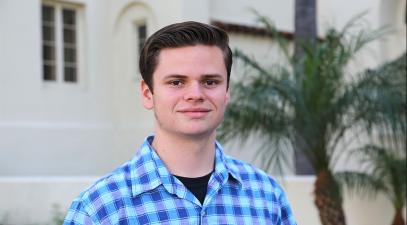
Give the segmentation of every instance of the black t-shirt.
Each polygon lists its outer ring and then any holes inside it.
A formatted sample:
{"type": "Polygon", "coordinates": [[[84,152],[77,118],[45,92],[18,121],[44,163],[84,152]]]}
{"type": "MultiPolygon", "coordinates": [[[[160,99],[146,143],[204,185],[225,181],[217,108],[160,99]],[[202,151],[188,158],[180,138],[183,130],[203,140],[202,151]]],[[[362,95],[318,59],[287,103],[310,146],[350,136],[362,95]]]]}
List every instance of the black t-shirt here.
{"type": "Polygon", "coordinates": [[[201,177],[193,178],[183,177],[175,175],[175,177],[179,179],[189,191],[191,191],[199,201],[203,204],[207,191],[207,188],[210,177],[212,173],[212,172],[207,175],[201,177]]]}

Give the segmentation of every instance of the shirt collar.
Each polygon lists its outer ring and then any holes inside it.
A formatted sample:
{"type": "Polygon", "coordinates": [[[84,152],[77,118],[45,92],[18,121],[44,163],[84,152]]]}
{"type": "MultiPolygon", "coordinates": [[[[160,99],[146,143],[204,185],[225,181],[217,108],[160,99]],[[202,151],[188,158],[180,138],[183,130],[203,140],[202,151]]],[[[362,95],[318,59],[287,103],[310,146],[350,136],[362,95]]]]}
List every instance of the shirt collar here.
{"type": "Polygon", "coordinates": [[[132,191],[133,196],[135,196],[149,190],[155,189],[157,187],[162,184],[161,178],[157,172],[157,167],[153,158],[153,151],[151,151],[150,141],[154,138],[150,136],[145,139],[145,140],[141,147],[134,158],[130,162],[130,176],[132,191]]]}
{"type": "Polygon", "coordinates": [[[241,185],[243,184],[242,179],[239,172],[238,171],[233,169],[233,163],[232,163],[230,158],[226,155],[225,155],[222,147],[219,142],[215,141],[215,152],[216,150],[215,159],[215,175],[218,174],[222,174],[222,180],[226,180],[229,179],[229,175],[241,185]]]}
{"type": "MultiPolygon", "coordinates": [[[[170,193],[175,194],[181,190],[182,185],[168,170],[151,145],[151,144],[155,136],[148,136],[145,140],[137,154],[130,162],[130,176],[132,187],[132,194],[135,196],[154,189],[161,185],[170,193]]],[[[217,141],[215,144],[215,167],[213,175],[216,180],[222,185],[230,179],[229,175],[241,185],[242,184],[242,180],[238,172],[234,170],[230,167],[228,157],[223,152],[221,145],[217,141]]]]}

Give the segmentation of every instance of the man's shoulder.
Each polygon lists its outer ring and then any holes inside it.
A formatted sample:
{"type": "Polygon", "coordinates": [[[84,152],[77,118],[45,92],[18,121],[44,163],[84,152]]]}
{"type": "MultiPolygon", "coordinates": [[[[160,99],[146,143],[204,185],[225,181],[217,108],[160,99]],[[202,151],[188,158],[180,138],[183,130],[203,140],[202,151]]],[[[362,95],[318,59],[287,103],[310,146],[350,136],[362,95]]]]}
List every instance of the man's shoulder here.
{"type": "MultiPolygon", "coordinates": [[[[265,172],[251,164],[245,162],[227,155],[224,155],[225,161],[231,174],[237,178],[241,183],[244,191],[242,193],[252,198],[265,200],[273,206],[273,213],[278,217],[279,217],[283,220],[282,224],[296,224],[294,218],[292,214],[291,208],[283,188],[279,185],[277,181],[265,172]]],[[[254,201],[255,203],[259,203],[263,201],[254,201]]]]}
{"type": "Polygon", "coordinates": [[[95,207],[97,201],[97,205],[101,205],[106,204],[115,200],[131,195],[131,187],[130,160],[110,173],[104,176],[95,182],[90,186],[82,192],[79,195],[74,201],[74,205],[76,203],[78,208],[82,208],[83,209],[90,214],[95,211],[97,207],[95,207]]]}
{"type": "Polygon", "coordinates": [[[148,171],[147,170],[151,169],[151,161],[148,149],[144,143],[137,152],[135,156],[131,159],[120,166],[108,174],[104,176],[95,182],[89,187],[82,192],[75,200],[81,202],[85,205],[90,205],[96,201],[104,203],[106,201],[110,201],[130,196],[132,193],[132,188],[135,181],[138,181],[139,177],[143,177],[148,171]]]}
{"type": "Polygon", "coordinates": [[[241,160],[225,154],[225,159],[227,166],[232,173],[238,177],[242,183],[243,186],[250,188],[256,187],[261,188],[265,190],[269,190],[275,194],[279,195],[282,191],[281,187],[275,179],[264,171],[249,163],[245,162],[241,160]]]}
{"type": "Polygon", "coordinates": [[[229,155],[225,155],[226,165],[227,163],[228,168],[234,172],[239,174],[243,180],[246,180],[253,176],[262,179],[269,180],[273,180],[273,178],[264,171],[249,163],[231,156],[229,155]]]}

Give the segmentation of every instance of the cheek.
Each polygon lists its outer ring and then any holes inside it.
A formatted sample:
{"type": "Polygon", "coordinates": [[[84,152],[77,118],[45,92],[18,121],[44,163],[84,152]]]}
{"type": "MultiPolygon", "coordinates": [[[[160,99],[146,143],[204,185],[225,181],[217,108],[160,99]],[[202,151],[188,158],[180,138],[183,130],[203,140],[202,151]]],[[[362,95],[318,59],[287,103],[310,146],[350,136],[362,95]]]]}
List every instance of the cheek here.
{"type": "Polygon", "coordinates": [[[157,111],[161,111],[161,113],[169,113],[173,111],[177,104],[177,96],[171,93],[162,93],[158,94],[158,92],[154,99],[154,104],[157,111]]]}
{"type": "Polygon", "coordinates": [[[212,95],[210,97],[217,106],[219,108],[225,108],[229,101],[229,94],[222,91],[223,92],[215,93],[212,95]]]}

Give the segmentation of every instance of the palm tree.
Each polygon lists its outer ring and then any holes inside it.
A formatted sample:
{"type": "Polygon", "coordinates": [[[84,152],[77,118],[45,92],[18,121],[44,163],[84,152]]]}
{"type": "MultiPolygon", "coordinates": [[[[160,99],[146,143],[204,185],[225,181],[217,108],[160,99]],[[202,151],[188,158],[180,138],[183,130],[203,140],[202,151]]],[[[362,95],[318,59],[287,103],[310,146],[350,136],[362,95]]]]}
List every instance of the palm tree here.
{"type": "MultiPolygon", "coordinates": [[[[345,186],[363,196],[369,194],[374,196],[379,192],[384,194],[391,202],[395,211],[392,225],[405,225],[405,221],[403,217],[402,211],[406,203],[406,184],[407,180],[406,174],[407,170],[406,151],[405,121],[398,121],[391,117],[391,115],[400,113],[400,116],[405,115],[406,77],[406,52],[402,56],[374,71],[369,71],[370,74],[374,73],[385,74],[390,77],[389,82],[392,82],[394,88],[401,90],[401,96],[404,96],[404,102],[394,102],[390,100],[395,98],[388,97],[389,102],[379,101],[374,101],[378,103],[385,103],[385,105],[377,104],[375,108],[381,108],[380,112],[386,110],[388,103],[401,109],[395,112],[387,112],[385,123],[377,123],[378,130],[383,131],[379,136],[387,138],[387,140],[381,141],[381,145],[368,145],[354,151],[353,155],[360,159],[360,164],[365,166],[365,171],[356,172],[354,171],[345,171],[336,175],[337,179],[345,186]]],[[[378,97],[377,90],[373,90],[373,99],[378,97]]],[[[387,90],[383,95],[389,95],[393,90],[387,90]]],[[[395,93],[400,94],[396,90],[395,93]]]]}
{"type": "MultiPolygon", "coordinates": [[[[324,40],[315,44],[315,48],[310,48],[303,44],[304,55],[299,69],[297,62],[290,54],[287,43],[284,39],[280,38],[268,19],[260,16],[260,21],[274,36],[273,40],[278,41],[282,54],[287,57],[288,65],[273,65],[272,69],[266,69],[262,66],[239,50],[235,50],[235,56],[250,68],[251,73],[246,74],[241,82],[233,83],[233,91],[232,100],[227,110],[224,122],[219,131],[220,138],[224,140],[239,139],[245,141],[249,135],[259,135],[268,147],[258,149],[267,170],[274,165],[278,165],[279,161],[289,149],[303,153],[309,161],[316,174],[316,179],[314,189],[315,198],[314,202],[318,209],[320,218],[323,225],[345,225],[346,221],[342,205],[342,189],[335,176],[334,167],[340,157],[345,151],[344,147],[338,147],[345,142],[345,134],[352,132],[356,134],[362,132],[369,134],[373,124],[385,122],[385,114],[378,111],[381,101],[389,101],[385,98],[380,98],[380,92],[374,96],[369,94],[372,87],[380,87],[376,90],[386,90],[393,85],[382,73],[363,73],[351,74],[347,71],[346,67],[357,53],[381,34],[382,30],[367,32],[361,29],[354,35],[350,34],[349,29],[353,27],[356,20],[352,20],[341,32],[330,30],[324,40]]],[[[386,96],[391,97],[393,102],[403,102],[401,93],[397,92],[386,96]]],[[[405,99],[403,109],[394,109],[392,104],[387,111],[405,110],[405,99]]]]}

